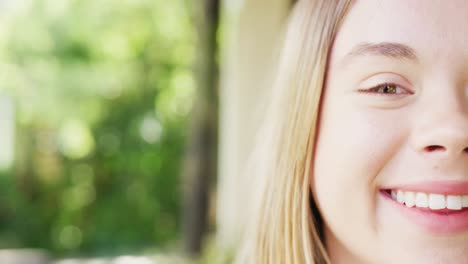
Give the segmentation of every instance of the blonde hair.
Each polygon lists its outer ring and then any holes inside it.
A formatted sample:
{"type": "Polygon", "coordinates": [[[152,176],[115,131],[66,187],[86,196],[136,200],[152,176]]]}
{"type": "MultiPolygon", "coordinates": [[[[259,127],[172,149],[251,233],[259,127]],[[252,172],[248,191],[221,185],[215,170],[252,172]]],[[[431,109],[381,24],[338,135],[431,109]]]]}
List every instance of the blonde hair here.
{"type": "Polygon", "coordinates": [[[336,32],[350,4],[350,0],[298,0],[292,11],[285,38],[284,46],[278,70],[278,78],[273,88],[271,100],[263,126],[259,134],[259,143],[254,150],[248,176],[257,181],[251,188],[253,209],[250,213],[250,217],[236,262],[261,264],[268,263],[287,263],[296,264],[329,263],[323,239],[321,220],[311,196],[310,183],[315,136],[321,95],[325,80],[328,55],[336,32]]]}

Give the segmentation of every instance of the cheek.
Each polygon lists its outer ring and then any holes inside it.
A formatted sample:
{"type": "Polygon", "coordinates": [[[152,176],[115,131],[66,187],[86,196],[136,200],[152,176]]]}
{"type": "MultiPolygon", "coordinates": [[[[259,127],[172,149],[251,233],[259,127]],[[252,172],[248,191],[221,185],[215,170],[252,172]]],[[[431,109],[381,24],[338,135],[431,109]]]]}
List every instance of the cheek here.
{"type": "Polygon", "coordinates": [[[357,188],[368,193],[374,192],[379,179],[379,172],[388,165],[398,151],[404,147],[408,136],[408,125],[398,114],[379,111],[341,106],[324,108],[318,128],[319,133],[317,138],[314,165],[314,173],[313,182],[335,190],[334,197],[342,197],[341,193],[352,192],[357,188]],[[398,128],[394,125],[398,123],[398,128]]]}
{"type": "Polygon", "coordinates": [[[405,124],[398,120],[399,116],[382,112],[357,109],[344,104],[330,105],[325,104],[322,113],[316,145],[313,176],[311,180],[314,196],[325,222],[334,235],[342,241],[348,241],[350,247],[362,248],[375,246],[376,233],[378,228],[376,221],[376,199],[379,188],[379,173],[389,162],[404,142],[405,134],[405,124]],[[398,131],[394,130],[397,120],[399,125],[398,131]],[[356,235],[360,237],[359,241],[355,240],[356,235]]]}

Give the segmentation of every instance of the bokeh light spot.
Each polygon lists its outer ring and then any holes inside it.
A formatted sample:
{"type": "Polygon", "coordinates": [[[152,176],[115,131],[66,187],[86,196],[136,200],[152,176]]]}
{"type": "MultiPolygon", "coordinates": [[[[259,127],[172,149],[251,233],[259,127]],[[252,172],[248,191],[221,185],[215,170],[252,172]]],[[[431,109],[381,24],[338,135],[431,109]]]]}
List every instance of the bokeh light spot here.
{"type": "Polygon", "coordinates": [[[83,158],[90,154],[94,150],[95,144],[93,136],[87,124],[81,121],[75,120],[67,121],[63,126],[60,131],[60,140],[61,152],[67,157],[73,159],[78,159],[83,158]]]}
{"type": "Polygon", "coordinates": [[[62,247],[66,249],[75,249],[79,247],[82,241],[82,233],[80,229],[78,227],[74,226],[65,226],[61,231],[59,235],[59,241],[62,247]]]}

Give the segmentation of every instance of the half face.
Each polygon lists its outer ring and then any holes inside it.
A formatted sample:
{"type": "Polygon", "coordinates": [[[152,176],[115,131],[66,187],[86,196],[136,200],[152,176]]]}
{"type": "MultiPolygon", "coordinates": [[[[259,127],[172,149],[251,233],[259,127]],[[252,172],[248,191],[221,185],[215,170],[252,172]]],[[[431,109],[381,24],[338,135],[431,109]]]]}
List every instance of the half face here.
{"type": "Polygon", "coordinates": [[[361,0],[354,3],[344,21],[335,40],[329,62],[328,75],[322,103],[312,182],[314,197],[326,224],[326,245],[334,263],[460,263],[468,260],[468,27],[468,2],[464,0],[441,1],[403,0],[361,0]]]}

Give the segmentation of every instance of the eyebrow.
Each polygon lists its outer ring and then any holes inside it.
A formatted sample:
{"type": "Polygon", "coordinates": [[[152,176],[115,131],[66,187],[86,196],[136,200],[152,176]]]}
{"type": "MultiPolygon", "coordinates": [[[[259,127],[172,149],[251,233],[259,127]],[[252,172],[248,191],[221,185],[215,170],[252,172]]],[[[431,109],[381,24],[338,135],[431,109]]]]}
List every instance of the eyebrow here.
{"type": "Polygon", "coordinates": [[[387,42],[373,43],[364,42],[357,45],[344,57],[343,61],[346,63],[357,57],[370,55],[377,56],[381,56],[393,59],[404,59],[414,61],[418,61],[418,57],[414,49],[404,44],[391,42],[387,42]]]}

